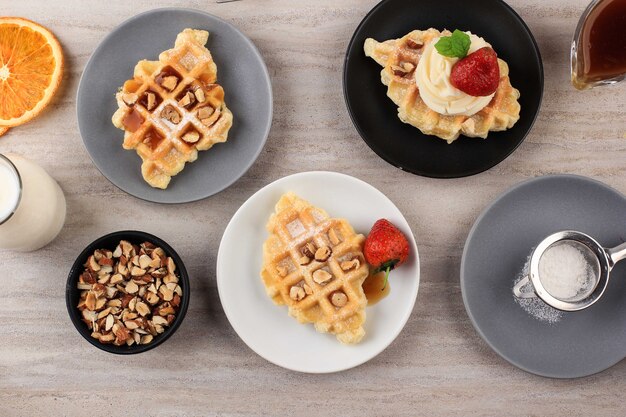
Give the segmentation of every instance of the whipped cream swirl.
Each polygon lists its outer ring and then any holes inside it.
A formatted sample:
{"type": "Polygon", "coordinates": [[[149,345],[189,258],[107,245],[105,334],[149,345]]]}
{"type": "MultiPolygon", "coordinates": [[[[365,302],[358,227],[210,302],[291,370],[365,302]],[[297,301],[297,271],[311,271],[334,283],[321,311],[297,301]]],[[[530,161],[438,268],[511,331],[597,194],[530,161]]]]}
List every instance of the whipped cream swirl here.
{"type": "MultiPolygon", "coordinates": [[[[429,108],[438,113],[445,115],[455,115],[472,116],[487,106],[495,94],[477,97],[469,95],[453,86],[450,81],[450,76],[452,68],[459,58],[452,58],[441,55],[434,46],[440,38],[434,39],[425,46],[415,72],[415,79],[421,98],[429,108]]],[[[492,47],[484,39],[473,34],[466,32],[470,37],[471,43],[468,55],[483,47],[492,47]]]]}

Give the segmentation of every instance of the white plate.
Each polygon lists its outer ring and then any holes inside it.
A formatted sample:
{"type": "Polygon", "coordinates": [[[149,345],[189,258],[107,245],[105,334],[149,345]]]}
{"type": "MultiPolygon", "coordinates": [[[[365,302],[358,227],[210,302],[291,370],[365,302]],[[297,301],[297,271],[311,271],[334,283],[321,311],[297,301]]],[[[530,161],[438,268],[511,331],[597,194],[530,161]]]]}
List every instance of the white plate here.
{"type": "Polygon", "coordinates": [[[399,210],[384,194],[365,182],[343,174],[328,172],[306,172],[282,178],[264,187],[248,199],[233,216],[224,233],[217,258],[217,282],[220,299],[227,317],[236,332],[251,349],[270,362],[291,370],[310,373],[329,373],[348,369],[366,362],[382,352],[399,334],[412,312],[419,286],[419,258],[415,240],[407,222],[399,210]],[[331,217],[346,218],[358,232],[366,235],[376,220],[386,218],[398,227],[409,240],[411,247],[408,262],[392,272],[390,280],[391,293],[373,307],[367,307],[366,334],[360,344],[347,346],[341,344],[334,335],[317,333],[312,324],[302,325],[288,315],[287,306],[276,306],[267,295],[260,277],[262,262],[262,246],[268,235],[265,226],[280,196],[291,190],[314,205],[326,210],[331,217]]]}

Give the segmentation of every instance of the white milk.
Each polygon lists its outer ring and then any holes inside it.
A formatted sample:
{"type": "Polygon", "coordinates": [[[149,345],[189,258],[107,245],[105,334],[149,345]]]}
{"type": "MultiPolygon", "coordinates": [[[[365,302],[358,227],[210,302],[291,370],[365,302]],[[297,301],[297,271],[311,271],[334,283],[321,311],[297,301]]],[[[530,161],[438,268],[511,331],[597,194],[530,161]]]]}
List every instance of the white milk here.
{"type": "Polygon", "coordinates": [[[65,198],[61,189],[55,180],[51,178],[45,170],[32,162],[14,154],[7,154],[6,157],[13,163],[14,167],[0,156],[0,249],[6,249],[22,251],[34,251],[50,243],[58,234],[62,228],[65,220],[66,210],[65,198]],[[19,179],[21,179],[21,194],[19,179]],[[15,172],[16,167],[19,177],[15,172]]]}
{"type": "Polygon", "coordinates": [[[0,160],[0,224],[11,216],[17,207],[20,199],[21,189],[18,176],[15,170],[4,160],[0,160]]]}

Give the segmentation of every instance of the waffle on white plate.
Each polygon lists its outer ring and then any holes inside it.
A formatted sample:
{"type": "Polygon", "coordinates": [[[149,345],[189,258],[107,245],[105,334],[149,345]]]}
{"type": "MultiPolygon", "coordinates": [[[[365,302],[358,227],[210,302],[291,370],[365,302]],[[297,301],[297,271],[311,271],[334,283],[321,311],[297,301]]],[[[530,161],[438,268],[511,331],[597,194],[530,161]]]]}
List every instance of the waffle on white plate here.
{"type": "Polygon", "coordinates": [[[365,334],[363,326],[366,316],[365,309],[368,302],[361,286],[370,272],[362,252],[364,236],[356,233],[347,220],[332,218],[322,209],[314,206],[292,193],[287,193],[280,198],[267,224],[267,229],[270,234],[263,247],[263,266],[261,274],[267,293],[277,305],[288,305],[289,314],[301,323],[313,323],[318,332],[334,334],[340,342],[348,344],[359,343],[365,334]]]}
{"type": "Polygon", "coordinates": [[[135,66],[133,78],[127,81],[116,95],[118,109],[112,117],[113,125],[125,131],[123,147],[129,150],[135,150],[143,161],[141,169],[144,180],[153,187],[164,189],[169,185],[171,178],[183,170],[185,163],[196,161],[199,151],[207,150],[217,143],[226,142],[234,118],[224,101],[224,89],[217,83],[217,68],[210,52],[205,46],[209,36],[208,31],[185,29],[177,36],[174,48],[160,53],[158,61],[142,60],[135,66]]]}

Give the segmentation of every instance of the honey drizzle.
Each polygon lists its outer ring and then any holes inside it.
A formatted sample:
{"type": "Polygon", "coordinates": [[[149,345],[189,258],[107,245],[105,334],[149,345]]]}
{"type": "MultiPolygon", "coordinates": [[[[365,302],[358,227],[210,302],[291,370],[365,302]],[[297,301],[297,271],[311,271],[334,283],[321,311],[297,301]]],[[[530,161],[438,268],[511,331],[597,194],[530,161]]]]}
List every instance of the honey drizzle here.
{"type": "Polygon", "coordinates": [[[390,283],[388,280],[384,289],[383,287],[385,279],[385,272],[380,272],[375,274],[368,276],[362,285],[365,295],[368,301],[368,307],[376,304],[389,295],[390,291],[390,283]]]}

